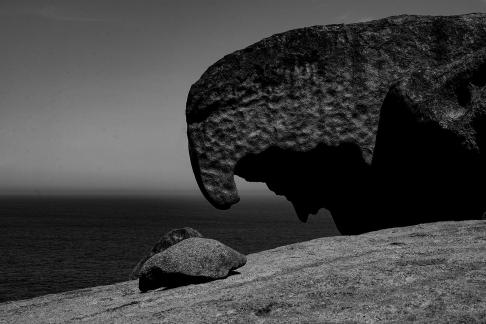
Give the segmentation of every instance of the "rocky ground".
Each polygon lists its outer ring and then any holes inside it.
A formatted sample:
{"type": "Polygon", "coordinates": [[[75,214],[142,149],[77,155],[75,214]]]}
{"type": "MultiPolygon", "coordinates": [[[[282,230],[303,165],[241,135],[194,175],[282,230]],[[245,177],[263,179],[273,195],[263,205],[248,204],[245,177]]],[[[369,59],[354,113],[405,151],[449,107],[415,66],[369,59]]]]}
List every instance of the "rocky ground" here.
{"type": "Polygon", "coordinates": [[[361,322],[486,323],[486,221],[465,221],[423,224],[414,226],[388,229],[356,236],[329,237],[286,246],[249,255],[247,264],[228,278],[207,283],[140,293],[137,281],[133,281],[0,304],[0,323],[45,322],[161,322],[165,323],[218,322],[321,323],[361,322]]]}

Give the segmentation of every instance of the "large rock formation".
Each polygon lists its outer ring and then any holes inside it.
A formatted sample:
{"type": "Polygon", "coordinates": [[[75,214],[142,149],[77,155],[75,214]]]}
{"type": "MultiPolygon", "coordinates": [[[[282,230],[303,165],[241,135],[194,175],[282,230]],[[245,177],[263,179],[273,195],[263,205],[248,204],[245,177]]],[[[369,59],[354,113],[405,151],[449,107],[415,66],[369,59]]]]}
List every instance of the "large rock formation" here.
{"type": "Polygon", "coordinates": [[[440,185],[461,184],[471,189],[474,183],[455,179],[463,171],[466,178],[485,177],[476,162],[481,150],[484,119],[460,111],[471,111],[473,92],[478,112],[484,100],[484,55],[478,55],[486,46],[486,13],[450,17],[400,16],[360,24],[319,26],[294,30],[272,36],[244,49],[226,56],[209,68],[191,88],[188,98],[186,114],[188,126],[189,150],[196,179],[205,197],[217,208],[228,208],[239,200],[234,180],[235,173],[249,181],[265,182],[271,190],[288,198],[293,204],[302,221],[323,206],[331,211],[338,227],[344,233],[356,233],[389,226],[410,224],[430,220],[481,218],[480,208],[485,209],[484,199],[463,194],[453,197],[457,206],[472,203],[475,207],[462,213],[443,213],[444,208],[434,208],[445,189],[440,185]],[[426,123],[418,136],[413,129],[417,121],[403,123],[398,114],[393,96],[410,95],[406,90],[400,92],[394,84],[401,81],[402,87],[413,88],[412,82],[423,72],[428,82],[421,90],[421,96],[431,96],[437,99],[426,101],[414,98],[418,103],[403,109],[411,111],[410,118],[421,118],[416,110],[437,112],[432,123],[426,123]],[[385,129],[401,128],[404,132],[395,144],[386,130],[378,130],[381,109],[390,90],[389,99],[383,108],[388,116],[381,124],[392,122],[385,129]],[[429,144],[452,160],[442,166],[427,148],[429,144]],[[455,143],[465,131],[479,132],[477,136],[471,133],[468,138],[476,138],[474,145],[455,143]],[[415,199],[417,189],[419,194],[432,195],[431,199],[415,199]],[[475,164],[470,169],[458,171],[469,163],[475,164]],[[395,158],[386,156],[390,146],[394,154],[395,158]],[[415,145],[420,138],[428,144],[415,145]],[[437,80],[439,88],[434,85],[435,76],[443,78],[437,80]],[[456,77],[456,69],[466,70],[456,77]],[[378,132],[384,137],[377,143],[378,132]],[[439,170],[444,171],[438,182],[439,170]],[[446,107],[438,103],[448,101],[446,107]],[[395,170],[389,165],[396,162],[395,170]],[[380,157],[373,155],[381,150],[380,157]],[[428,180],[428,173],[435,174],[428,180]],[[398,161],[399,156],[408,158],[398,161]]]}
{"type": "Polygon", "coordinates": [[[238,270],[239,274],[221,280],[171,289],[160,289],[144,293],[139,292],[137,280],[106,286],[90,288],[0,304],[0,323],[69,323],[74,322],[103,323],[123,322],[136,323],[382,323],[486,323],[486,261],[484,257],[486,221],[468,221],[424,224],[415,226],[389,229],[356,236],[323,238],[282,247],[249,255],[247,264],[238,270]]]}

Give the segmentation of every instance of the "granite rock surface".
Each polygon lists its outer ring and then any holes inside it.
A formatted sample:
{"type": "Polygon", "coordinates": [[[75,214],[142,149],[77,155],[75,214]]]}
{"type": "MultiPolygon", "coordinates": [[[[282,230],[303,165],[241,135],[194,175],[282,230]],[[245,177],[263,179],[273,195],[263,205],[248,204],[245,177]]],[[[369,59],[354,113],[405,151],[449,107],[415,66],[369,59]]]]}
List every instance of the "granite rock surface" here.
{"type": "Polygon", "coordinates": [[[130,280],[138,279],[141,270],[145,262],[151,257],[156,254],[165,250],[171,246],[185,239],[193,237],[203,237],[203,235],[196,230],[192,228],[188,227],[178,229],[174,229],[164,234],[161,238],[145,256],[139,261],[130,274],[129,279],[130,280]]]}
{"type": "Polygon", "coordinates": [[[139,287],[142,292],[162,287],[175,287],[194,283],[198,283],[227,277],[231,271],[242,267],[246,262],[246,257],[242,254],[216,240],[205,238],[192,237],[184,240],[170,247],[164,251],[156,254],[146,261],[140,272],[139,283],[139,287]]]}
{"type": "Polygon", "coordinates": [[[136,280],[107,286],[96,287],[0,304],[0,323],[47,323],[86,322],[108,323],[117,322],[196,323],[352,323],[484,323],[486,319],[486,221],[464,221],[422,224],[414,226],[388,229],[356,236],[328,237],[286,246],[249,255],[247,264],[238,270],[240,274],[216,281],[170,289],[164,288],[140,294],[136,280]]]}

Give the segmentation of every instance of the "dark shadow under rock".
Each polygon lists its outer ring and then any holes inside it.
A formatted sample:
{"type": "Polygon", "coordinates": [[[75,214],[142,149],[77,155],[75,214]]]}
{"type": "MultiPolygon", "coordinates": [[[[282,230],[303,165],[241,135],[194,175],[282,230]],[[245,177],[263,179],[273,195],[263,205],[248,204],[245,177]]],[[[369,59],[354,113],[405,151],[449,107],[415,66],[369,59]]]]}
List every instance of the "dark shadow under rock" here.
{"type": "Polygon", "coordinates": [[[400,222],[395,225],[408,225],[423,222],[454,220],[479,219],[486,208],[483,186],[486,180],[484,132],[486,128],[486,51],[483,50],[437,69],[417,71],[392,87],[385,99],[381,112],[372,166],[375,177],[379,180],[376,191],[386,204],[380,205],[379,213],[383,215],[390,210],[386,206],[397,206],[395,213],[400,222]]]}
{"type": "Polygon", "coordinates": [[[249,181],[265,182],[270,190],[274,191],[278,195],[284,195],[293,205],[300,220],[305,222],[310,214],[316,214],[320,208],[325,208],[331,211],[338,229],[343,233],[347,233],[371,230],[369,205],[372,198],[372,189],[371,168],[363,159],[359,147],[350,143],[346,143],[336,147],[331,147],[321,144],[314,149],[306,152],[297,152],[273,147],[259,154],[246,156],[239,161],[235,168],[235,174],[249,181]],[[345,222],[341,222],[345,215],[349,218],[345,222]]]}
{"type": "Polygon", "coordinates": [[[139,280],[139,288],[141,292],[146,292],[150,290],[154,290],[160,288],[166,288],[163,290],[167,290],[175,288],[189,285],[194,284],[200,284],[216,280],[225,279],[231,276],[241,274],[238,272],[233,270],[229,271],[228,276],[216,279],[209,277],[196,277],[183,274],[167,274],[163,273],[160,269],[153,268],[150,273],[146,276],[144,280],[139,280]]]}

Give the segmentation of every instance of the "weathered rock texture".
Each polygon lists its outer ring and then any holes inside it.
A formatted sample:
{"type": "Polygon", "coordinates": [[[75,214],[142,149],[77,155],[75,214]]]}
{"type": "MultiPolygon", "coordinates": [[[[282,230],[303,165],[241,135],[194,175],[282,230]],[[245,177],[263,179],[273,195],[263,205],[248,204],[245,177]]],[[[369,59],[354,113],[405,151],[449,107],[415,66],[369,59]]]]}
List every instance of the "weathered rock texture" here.
{"type": "Polygon", "coordinates": [[[207,283],[140,293],[136,281],[45,296],[33,299],[0,304],[0,323],[58,323],[86,321],[103,323],[118,322],[198,323],[370,323],[387,323],[485,323],[486,317],[486,221],[436,223],[383,230],[358,236],[322,238],[249,255],[247,264],[238,270],[241,274],[207,283]]]}
{"type": "Polygon", "coordinates": [[[146,261],[140,272],[139,287],[142,292],[162,287],[174,287],[194,283],[198,283],[227,277],[231,271],[242,267],[246,262],[245,256],[220,242],[212,239],[202,238],[189,238],[172,246],[160,253],[156,254],[146,261]]]}
{"type": "Polygon", "coordinates": [[[170,231],[163,235],[161,239],[155,244],[148,254],[143,257],[137,264],[132,271],[129,277],[130,280],[138,279],[141,269],[145,262],[154,255],[165,250],[171,246],[179,242],[188,238],[195,237],[203,237],[203,235],[196,230],[192,228],[188,227],[178,229],[174,229],[170,231]]]}
{"type": "MultiPolygon", "coordinates": [[[[189,150],[195,175],[202,192],[213,205],[224,210],[239,200],[234,181],[234,173],[248,180],[266,182],[270,189],[287,197],[293,204],[300,219],[304,220],[323,206],[331,211],[340,230],[345,233],[356,233],[392,225],[411,224],[417,222],[413,218],[387,222],[385,214],[390,212],[366,207],[385,200],[376,189],[392,183],[376,183],[377,172],[372,168],[381,109],[387,94],[395,83],[427,71],[429,81],[438,75],[456,81],[437,80],[443,86],[441,92],[432,85],[423,89],[422,94],[440,96],[447,91],[447,100],[455,101],[441,111],[435,120],[443,128],[449,128],[443,121],[452,116],[446,111],[458,105],[469,111],[472,106],[468,102],[468,83],[474,75],[479,75],[474,92],[478,94],[484,92],[482,56],[467,62],[463,57],[477,53],[486,48],[486,14],[472,14],[460,16],[443,17],[421,16],[398,16],[370,22],[348,25],[317,26],[294,30],[272,36],[246,48],[226,56],[209,68],[191,88],[188,98],[186,114],[188,126],[189,150]],[[468,72],[456,78],[454,70],[463,66],[468,72]]],[[[420,101],[420,109],[430,111],[443,109],[437,102],[420,101]]],[[[414,188],[403,189],[403,184],[397,182],[387,189],[388,193],[399,189],[398,195],[413,192],[414,188]]],[[[455,215],[459,218],[481,218],[480,214],[461,213],[455,215]]],[[[427,129],[423,134],[429,142],[443,139],[433,137],[427,129]]],[[[419,167],[425,174],[432,163],[426,162],[419,167]]],[[[433,212],[431,219],[452,219],[433,212]]],[[[476,129],[484,129],[484,122],[478,117],[476,129]]],[[[406,166],[405,173],[413,174],[415,165],[406,166]]],[[[409,198],[405,204],[412,204],[415,209],[422,208],[409,198]]],[[[408,151],[419,159],[422,150],[408,151]]],[[[428,180],[422,178],[414,187],[419,187],[428,180]]],[[[432,198],[425,209],[433,210],[432,198]]],[[[388,110],[395,109],[392,103],[388,110]]]]}

